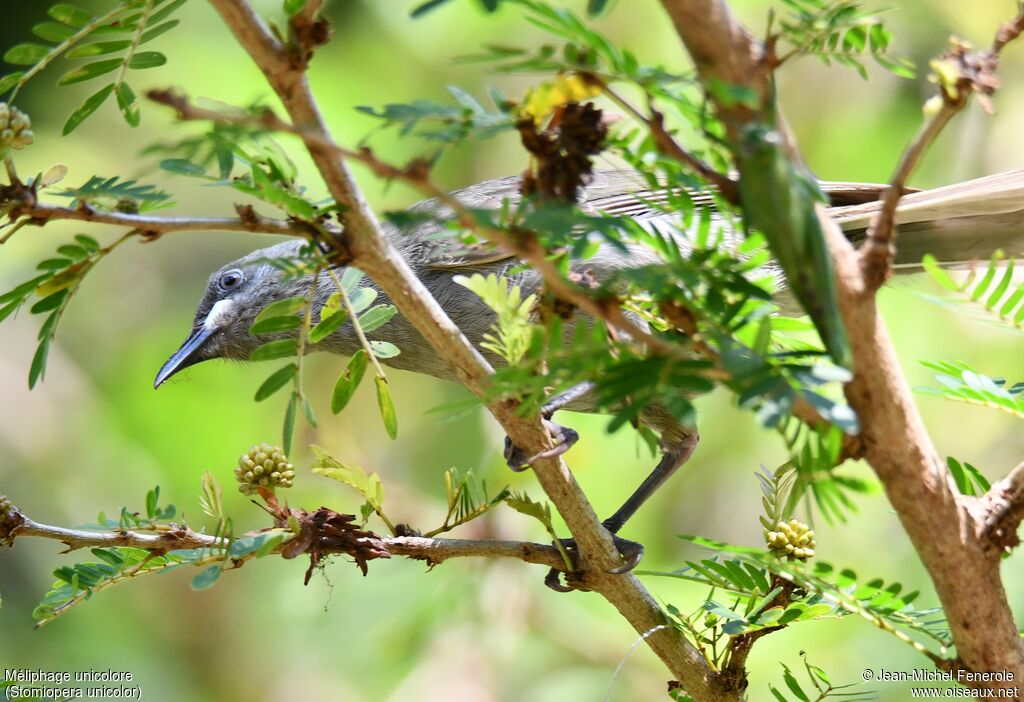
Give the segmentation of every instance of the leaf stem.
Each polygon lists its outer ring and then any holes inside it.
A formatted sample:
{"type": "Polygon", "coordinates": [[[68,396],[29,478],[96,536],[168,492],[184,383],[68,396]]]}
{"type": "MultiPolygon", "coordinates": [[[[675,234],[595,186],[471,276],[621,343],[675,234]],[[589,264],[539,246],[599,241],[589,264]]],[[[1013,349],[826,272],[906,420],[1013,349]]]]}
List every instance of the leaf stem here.
{"type": "Polygon", "coordinates": [[[119,70],[115,83],[115,92],[123,84],[128,71],[129,65],[141,42],[142,37],[153,9],[153,0],[147,0],[141,15],[131,43],[123,57],[123,61],[119,70]]]}
{"type": "Polygon", "coordinates": [[[46,68],[49,64],[64,52],[78,42],[91,34],[101,26],[117,18],[129,8],[122,4],[105,14],[92,20],[72,35],[56,46],[36,64],[30,68],[14,87],[8,100],[9,103],[13,103],[19,92],[29,80],[46,68]]]}
{"type": "Polygon", "coordinates": [[[373,350],[362,328],[354,311],[349,298],[341,281],[331,267],[325,268],[335,284],[347,313],[351,320],[354,329],[361,345],[367,354],[374,367],[377,377],[387,382],[386,375],[373,350]]]}

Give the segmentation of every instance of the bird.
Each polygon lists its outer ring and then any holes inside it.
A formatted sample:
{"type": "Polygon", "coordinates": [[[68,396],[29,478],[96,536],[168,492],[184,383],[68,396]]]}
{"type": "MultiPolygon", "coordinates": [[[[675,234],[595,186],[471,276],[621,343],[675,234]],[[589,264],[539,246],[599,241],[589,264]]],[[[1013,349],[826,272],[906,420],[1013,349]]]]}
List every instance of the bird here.
{"type": "MultiPolygon", "coordinates": [[[[1012,259],[1024,256],[1024,169],[903,195],[897,210],[898,244],[893,267],[896,273],[920,272],[923,255],[930,254],[943,266],[956,267],[991,258],[999,249],[1012,259]]],[[[156,388],[185,368],[215,358],[245,361],[268,337],[255,337],[248,332],[259,311],[275,301],[310,293],[314,276],[288,277],[272,261],[297,258],[306,241],[294,238],[251,253],[218,269],[210,276],[185,343],[161,366],[154,383],[156,388]]],[[[513,255],[492,251],[468,251],[442,236],[442,226],[434,219],[406,229],[384,224],[387,238],[474,346],[495,365],[503,362],[480,344],[496,317],[475,293],[455,281],[457,276],[475,273],[494,274],[521,287],[524,297],[541,288],[540,275],[513,255]]],[[[660,434],[661,457],[656,467],[605,523],[623,556],[623,565],[614,572],[626,572],[638,563],[644,548],[617,535],[629,518],[693,453],[700,437],[696,427],[680,423],[667,409],[656,404],[643,409],[638,422],[660,434]]],[[[650,190],[635,172],[624,170],[598,170],[580,192],[578,206],[586,212],[633,218],[647,228],[679,227],[679,220],[656,205],[666,199],[669,190],[650,190]]],[[[415,329],[411,322],[397,314],[389,323],[372,332],[371,337],[399,346],[401,354],[381,361],[389,366],[456,382],[454,370],[415,329]]],[[[862,241],[888,185],[849,182],[819,182],[829,200],[830,214],[853,243],[862,241]]],[[[541,412],[560,447],[569,447],[578,437],[576,432],[549,421],[556,410],[598,412],[593,385],[586,383],[550,400],[541,412]]],[[[624,267],[647,265],[657,260],[654,253],[636,246],[624,251],[605,245],[596,255],[574,265],[600,281],[624,267]]],[[[451,193],[465,207],[495,209],[518,197],[521,177],[515,176],[483,182],[451,193]]],[[[346,324],[315,346],[320,350],[349,357],[362,347],[351,324],[346,324]]],[[[333,278],[321,271],[315,290],[313,309],[319,311],[336,288],[333,278]]],[[[442,218],[452,213],[441,203],[429,199],[410,208],[442,218]]],[[[506,440],[505,455],[512,467],[520,467],[529,460],[506,440]]],[[[692,193],[697,206],[714,206],[709,193],[692,193]]],[[[738,243],[744,233],[727,230],[725,243],[738,243]]],[[[795,303],[783,294],[780,307],[796,312],[795,303]]],[[[380,301],[389,302],[386,294],[374,285],[380,301]]],[[[677,238],[686,246],[684,231],[677,238]]]]}

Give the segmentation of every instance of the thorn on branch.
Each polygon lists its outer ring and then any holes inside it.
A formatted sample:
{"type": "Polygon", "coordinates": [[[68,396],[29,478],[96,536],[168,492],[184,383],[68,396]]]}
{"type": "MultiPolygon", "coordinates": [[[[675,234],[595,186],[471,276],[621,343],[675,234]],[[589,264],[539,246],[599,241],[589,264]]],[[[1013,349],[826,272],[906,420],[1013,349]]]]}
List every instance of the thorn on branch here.
{"type": "Polygon", "coordinates": [[[990,546],[1002,553],[1007,553],[1020,545],[1021,541],[1018,531],[1024,518],[1024,463],[1021,463],[1004,478],[994,485],[980,501],[983,508],[980,537],[983,545],[990,546]]]}
{"type": "Polygon", "coordinates": [[[328,19],[318,16],[323,0],[306,0],[305,6],[299,13],[290,18],[289,24],[290,40],[287,48],[293,70],[300,71],[306,71],[315,51],[329,41],[333,33],[333,28],[328,19]]]}
{"type": "Polygon", "coordinates": [[[6,496],[0,495],[0,544],[9,547],[12,545],[15,535],[15,531],[23,524],[25,519],[23,514],[10,501],[6,496]]]}
{"type": "Polygon", "coordinates": [[[235,207],[236,212],[243,224],[245,226],[251,230],[255,230],[259,224],[259,217],[255,211],[254,207],[251,205],[236,204],[235,207]]]}

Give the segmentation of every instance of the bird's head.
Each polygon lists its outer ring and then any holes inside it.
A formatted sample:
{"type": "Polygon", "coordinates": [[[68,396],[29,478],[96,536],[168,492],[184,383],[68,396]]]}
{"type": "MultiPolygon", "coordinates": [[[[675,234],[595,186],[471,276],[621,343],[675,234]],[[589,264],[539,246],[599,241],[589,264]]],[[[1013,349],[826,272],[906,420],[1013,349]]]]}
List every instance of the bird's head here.
{"type": "Polygon", "coordinates": [[[157,387],[181,370],[204,361],[219,358],[246,360],[256,347],[267,342],[267,338],[254,338],[248,331],[254,319],[264,307],[276,300],[307,292],[311,278],[285,279],[282,270],[268,262],[274,259],[295,257],[304,242],[296,239],[254,252],[220,268],[210,276],[205,292],[195,314],[191,332],[181,346],[163,365],[156,376],[154,387],[157,387]]]}

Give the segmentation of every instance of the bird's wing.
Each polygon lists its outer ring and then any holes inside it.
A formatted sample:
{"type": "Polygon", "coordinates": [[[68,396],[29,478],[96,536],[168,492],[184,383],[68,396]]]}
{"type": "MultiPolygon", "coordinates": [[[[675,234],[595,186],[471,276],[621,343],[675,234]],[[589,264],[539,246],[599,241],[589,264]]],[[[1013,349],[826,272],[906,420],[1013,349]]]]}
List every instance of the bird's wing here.
{"type": "MultiPolygon", "coordinates": [[[[613,216],[628,216],[640,220],[666,217],[665,212],[659,207],[668,201],[671,189],[651,190],[646,183],[636,172],[627,170],[606,170],[595,173],[592,180],[582,191],[579,205],[585,211],[613,216]]],[[[430,238],[422,252],[423,258],[431,268],[448,270],[479,267],[515,260],[516,256],[486,244],[469,246],[459,241],[454,235],[439,232],[430,238]]],[[[497,209],[507,200],[514,204],[519,198],[520,179],[516,176],[483,182],[452,194],[467,207],[497,209]]],[[[820,185],[834,207],[848,207],[877,200],[886,186],[877,184],[846,182],[824,182],[820,185]]],[[[691,192],[690,197],[696,207],[715,207],[715,200],[710,192],[691,192]]],[[[443,218],[452,216],[431,200],[416,206],[417,210],[430,211],[443,218]]]]}

